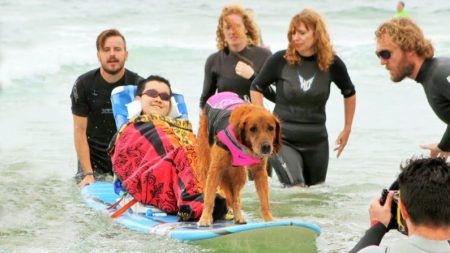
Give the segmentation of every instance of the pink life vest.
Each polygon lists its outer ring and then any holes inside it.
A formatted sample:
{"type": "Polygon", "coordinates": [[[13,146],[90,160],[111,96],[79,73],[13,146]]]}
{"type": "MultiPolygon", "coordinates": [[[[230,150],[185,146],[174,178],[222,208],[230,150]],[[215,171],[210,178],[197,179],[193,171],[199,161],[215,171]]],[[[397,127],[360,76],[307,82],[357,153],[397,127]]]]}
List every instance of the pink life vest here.
{"type": "Polygon", "coordinates": [[[230,123],[226,129],[220,131],[217,136],[220,141],[226,146],[232,155],[232,166],[236,167],[247,166],[252,166],[261,163],[261,159],[253,157],[251,155],[245,146],[244,146],[237,140],[235,135],[232,129],[232,125],[230,123]]]}

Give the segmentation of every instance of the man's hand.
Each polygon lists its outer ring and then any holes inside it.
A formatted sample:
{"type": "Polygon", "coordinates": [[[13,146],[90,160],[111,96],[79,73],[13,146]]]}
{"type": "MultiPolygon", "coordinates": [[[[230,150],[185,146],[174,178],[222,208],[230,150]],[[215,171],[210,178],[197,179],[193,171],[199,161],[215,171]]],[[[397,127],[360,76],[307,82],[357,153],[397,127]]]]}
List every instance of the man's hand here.
{"type": "Polygon", "coordinates": [[[93,175],[86,175],[80,183],[79,186],[80,188],[84,188],[87,185],[92,184],[96,181],[95,180],[93,175]]]}
{"type": "Polygon", "coordinates": [[[434,157],[432,158],[439,157],[443,157],[446,159],[450,156],[450,152],[443,151],[439,148],[437,143],[432,143],[434,144],[422,144],[419,146],[423,149],[428,149],[430,152],[430,157],[434,157]]]}
{"type": "Polygon", "coordinates": [[[391,215],[391,210],[394,192],[390,191],[387,196],[384,206],[383,207],[380,203],[380,198],[378,198],[372,202],[370,206],[369,211],[370,218],[372,222],[377,221],[381,223],[387,228],[390,222],[392,214],[391,215]]]}

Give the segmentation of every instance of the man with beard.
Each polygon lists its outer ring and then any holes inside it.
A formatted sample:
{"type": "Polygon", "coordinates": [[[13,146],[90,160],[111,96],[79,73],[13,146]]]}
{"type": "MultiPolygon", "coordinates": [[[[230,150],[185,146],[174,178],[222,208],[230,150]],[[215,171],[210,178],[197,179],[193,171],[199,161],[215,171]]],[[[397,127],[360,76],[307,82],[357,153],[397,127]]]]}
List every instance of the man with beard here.
{"type": "Polygon", "coordinates": [[[109,174],[112,175],[112,165],[107,149],[110,141],[117,130],[113,116],[110,98],[112,90],[116,87],[124,85],[136,85],[142,78],[136,74],[124,68],[128,55],[126,48],[126,42],[124,37],[117,29],[110,29],[102,32],[98,35],[96,43],[97,51],[97,57],[100,63],[100,68],[92,70],[80,76],[76,81],[71,92],[72,110],[74,125],[74,140],[78,161],[78,171],[75,177],[81,188],[87,184],[91,184],[95,181],[94,176],[98,177],[102,177],[109,174]]]}
{"type": "Polygon", "coordinates": [[[382,65],[385,65],[391,76],[392,81],[399,82],[406,77],[410,78],[423,85],[427,99],[435,114],[448,126],[440,142],[431,144],[422,144],[421,147],[430,151],[430,157],[436,157],[440,156],[446,158],[450,155],[450,58],[438,58],[434,57],[434,49],[430,41],[425,38],[420,28],[410,18],[394,18],[385,22],[379,26],[375,33],[377,43],[376,54],[379,58],[382,65]]]}

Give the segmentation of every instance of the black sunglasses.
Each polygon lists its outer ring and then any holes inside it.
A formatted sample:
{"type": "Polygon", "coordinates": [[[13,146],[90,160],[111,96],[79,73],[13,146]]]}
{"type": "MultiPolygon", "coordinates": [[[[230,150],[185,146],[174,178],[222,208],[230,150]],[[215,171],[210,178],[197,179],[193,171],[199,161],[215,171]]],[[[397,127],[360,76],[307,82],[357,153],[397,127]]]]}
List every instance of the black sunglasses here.
{"type": "Polygon", "coordinates": [[[159,96],[161,100],[165,101],[169,101],[171,99],[171,95],[166,92],[158,92],[157,90],[153,89],[149,89],[145,91],[140,95],[144,95],[144,94],[153,98],[155,98],[159,96]]]}
{"type": "Polygon", "coordinates": [[[378,58],[380,58],[386,60],[390,59],[391,55],[391,51],[387,50],[379,50],[381,51],[377,51],[375,52],[378,58]]]}

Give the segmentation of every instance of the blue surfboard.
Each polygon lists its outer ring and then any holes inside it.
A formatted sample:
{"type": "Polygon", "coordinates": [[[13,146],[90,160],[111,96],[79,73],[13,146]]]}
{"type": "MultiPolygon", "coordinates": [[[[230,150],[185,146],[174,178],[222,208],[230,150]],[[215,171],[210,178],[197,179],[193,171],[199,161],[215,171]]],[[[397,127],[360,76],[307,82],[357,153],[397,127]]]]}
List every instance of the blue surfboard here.
{"type": "MultiPolygon", "coordinates": [[[[159,211],[155,208],[148,209],[153,210],[153,214],[137,212],[129,210],[114,220],[116,222],[132,230],[138,231],[154,235],[160,235],[177,240],[190,242],[210,248],[214,248],[216,252],[273,252],[273,250],[280,252],[316,252],[315,238],[320,234],[320,229],[317,225],[300,221],[292,220],[286,220],[270,222],[252,222],[242,225],[237,225],[230,221],[221,221],[215,222],[211,227],[198,227],[196,222],[178,222],[178,217],[175,215],[168,215],[159,211]]],[[[97,182],[91,185],[88,185],[81,190],[82,196],[89,207],[109,215],[115,212],[117,208],[106,209],[118,200],[119,196],[114,193],[114,188],[113,183],[107,182],[97,182]]]]}
{"type": "MultiPolygon", "coordinates": [[[[320,228],[315,224],[292,220],[287,220],[271,222],[250,222],[244,225],[236,225],[231,221],[217,221],[210,227],[198,227],[196,222],[178,222],[178,217],[174,215],[169,215],[150,205],[144,212],[129,210],[113,220],[130,229],[154,235],[159,235],[182,241],[191,242],[206,248],[211,248],[215,252],[317,252],[315,240],[320,233],[320,228]]],[[[121,128],[129,119],[140,114],[140,104],[135,101],[137,87],[132,85],[116,87],[112,92],[111,99],[113,112],[116,122],[117,129],[121,128]]],[[[81,190],[81,194],[88,205],[92,208],[110,215],[118,209],[107,209],[120,198],[115,193],[113,183],[105,182],[96,182],[95,184],[86,186],[81,190]]],[[[175,118],[189,119],[183,95],[174,90],[172,101],[173,106],[169,115],[175,118]]]]}

